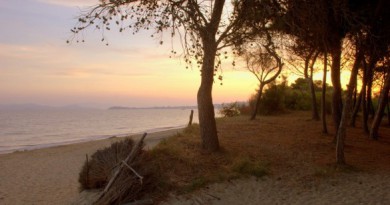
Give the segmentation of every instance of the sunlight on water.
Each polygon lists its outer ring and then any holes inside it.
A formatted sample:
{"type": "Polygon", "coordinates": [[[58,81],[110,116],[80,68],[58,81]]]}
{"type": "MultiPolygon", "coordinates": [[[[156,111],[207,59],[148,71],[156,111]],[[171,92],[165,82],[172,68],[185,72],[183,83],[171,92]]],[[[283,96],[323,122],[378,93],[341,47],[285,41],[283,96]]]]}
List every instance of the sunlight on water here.
{"type": "MultiPolygon", "coordinates": [[[[18,150],[26,150],[52,146],[106,138],[114,136],[120,137],[125,135],[143,132],[152,132],[182,127],[188,123],[190,113],[190,109],[129,109],[107,110],[82,109],[74,110],[43,109],[37,110],[18,110],[6,111],[2,110],[0,113],[0,153],[6,153],[18,150]]],[[[194,122],[198,122],[197,111],[194,111],[194,122]]]]}

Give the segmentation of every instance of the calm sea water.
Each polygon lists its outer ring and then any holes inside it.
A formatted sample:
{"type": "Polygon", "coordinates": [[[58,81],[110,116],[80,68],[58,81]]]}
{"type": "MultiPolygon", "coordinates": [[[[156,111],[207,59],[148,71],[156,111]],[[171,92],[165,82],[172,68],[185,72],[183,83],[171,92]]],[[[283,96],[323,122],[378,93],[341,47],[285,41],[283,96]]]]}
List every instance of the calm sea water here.
{"type": "MultiPolygon", "coordinates": [[[[0,110],[0,153],[7,153],[19,150],[27,150],[53,146],[107,138],[114,136],[119,137],[142,132],[153,132],[183,127],[188,123],[190,113],[190,109],[135,109],[103,110],[83,109],[73,110],[42,109],[38,110],[0,110]]],[[[197,112],[195,109],[193,122],[198,122],[197,112]]]]}

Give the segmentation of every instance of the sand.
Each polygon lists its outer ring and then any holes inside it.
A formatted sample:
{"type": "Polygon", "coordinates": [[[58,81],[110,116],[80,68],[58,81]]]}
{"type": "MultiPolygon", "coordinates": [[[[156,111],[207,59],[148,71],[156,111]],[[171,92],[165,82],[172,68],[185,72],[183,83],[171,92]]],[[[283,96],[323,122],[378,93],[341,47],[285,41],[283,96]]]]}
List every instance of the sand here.
{"type": "Polygon", "coordinates": [[[253,178],[234,180],[230,182],[211,185],[205,189],[200,190],[190,195],[175,197],[174,195],[162,205],[205,205],[211,204],[216,205],[224,205],[228,204],[241,205],[276,204],[297,204],[295,205],[310,204],[322,205],[330,204],[334,205],[338,204],[343,205],[372,204],[381,205],[390,204],[390,177],[382,175],[375,175],[359,173],[360,174],[347,174],[341,177],[323,180],[321,183],[301,184],[292,183],[289,179],[283,179],[272,177],[266,177],[259,179],[253,178]]]}
{"type": "MultiPolygon", "coordinates": [[[[86,154],[91,155],[98,149],[103,148],[120,139],[121,138],[111,138],[108,139],[48,148],[0,155],[0,204],[4,205],[33,204],[48,204],[55,205],[70,204],[78,198],[79,194],[78,174],[86,158],[86,154]]],[[[147,134],[146,142],[146,149],[153,147],[162,139],[175,134],[181,130],[179,129],[165,131],[147,134]]],[[[134,138],[139,138],[141,135],[135,135],[134,138]]]]}
{"type": "MultiPolygon", "coordinates": [[[[357,171],[326,173],[330,163],[334,161],[334,145],[330,143],[331,137],[319,134],[320,122],[307,121],[310,113],[295,113],[280,117],[266,117],[254,122],[249,122],[245,119],[223,122],[219,129],[222,144],[235,142],[236,146],[251,147],[261,150],[262,155],[271,163],[271,174],[259,179],[253,178],[239,179],[217,184],[212,184],[205,188],[188,195],[170,196],[161,204],[168,205],[196,204],[203,205],[212,204],[216,205],[235,204],[252,205],[263,204],[375,204],[381,205],[390,204],[390,128],[382,127],[382,137],[380,141],[367,140],[360,129],[350,129],[348,134],[346,150],[348,162],[358,169],[357,171]],[[248,140],[237,141],[238,137],[244,137],[248,140]],[[310,127],[304,133],[300,130],[310,127]]],[[[104,140],[16,153],[0,155],[0,204],[10,205],[25,204],[85,204],[92,195],[78,192],[78,174],[85,159],[85,154],[91,154],[98,149],[109,145],[119,138],[113,138],[104,140]]],[[[149,149],[154,146],[162,139],[175,133],[180,130],[171,130],[148,135],[146,142],[149,149]]]]}

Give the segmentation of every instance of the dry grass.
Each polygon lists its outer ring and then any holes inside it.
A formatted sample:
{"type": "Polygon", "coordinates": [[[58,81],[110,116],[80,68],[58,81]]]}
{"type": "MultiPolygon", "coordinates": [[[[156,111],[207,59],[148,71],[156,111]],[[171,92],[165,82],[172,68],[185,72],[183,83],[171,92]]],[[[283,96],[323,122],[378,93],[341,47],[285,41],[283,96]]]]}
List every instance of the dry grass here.
{"type": "MultiPolygon", "coordinates": [[[[164,140],[152,150],[143,154],[143,160],[150,172],[153,173],[155,189],[151,190],[145,197],[152,198],[157,202],[167,196],[170,191],[179,194],[191,192],[212,183],[227,181],[241,177],[252,176],[261,177],[267,174],[271,177],[282,178],[293,184],[297,183],[305,186],[327,177],[331,177],[347,171],[358,171],[382,173],[390,173],[390,127],[382,126],[380,130],[381,138],[377,141],[370,140],[363,132],[361,128],[349,128],[345,146],[346,160],[351,166],[340,171],[333,166],[335,159],[335,146],[333,142],[333,135],[325,135],[321,133],[321,122],[310,120],[310,112],[292,112],[284,115],[261,117],[253,121],[249,121],[249,117],[245,116],[218,119],[217,123],[221,147],[220,151],[213,153],[206,153],[200,147],[199,127],[195,125],[188,128],[182,133],[164,140]]],[[[332,131],[333,127],[329,126],[328,130],[332,131]]],[[[331,119],[327,120],[331,125],[331,119]]]]}
{"type": "MultiPolygon", "coordinates": [[[[179,193],[186,193],[204,187],[208,184],[251,175],[260,177],[266,174],[279,178],[289,178],[297,183],[309,183],[323,177],[330,177],[340,173],[333,165],[335,161],[333,135],[325,135],[321,133],[321,122],[311,121],[309,112],[293,112],[285,115],[261,117],[254,121],[249,121],[247,116],[243,116],[231,118],[223,118],[217,120],[221,150],[216,153],[206,153],[201,150],[199,133],[197,125],[190,127],[183,133],[163,141],[150,153],[153,165],[161,175],[160,194],[170,190],[179,193]]],[[[383,136],[377,141],[369,140],[360,128],[349,128],[346,143],[346,160],[351,166],[340,171],[343,173],[350,171],[357,171],[390,173],[390,128],[384,125],[379,132],[383,136]]],[[[333,132],[333,127],[329,125],[329,130],[333,132]]],[[[331,119],[327,120],[331,125],[331,119]]]]}
{"type": "Polygon", "coordinates": [[[223,148],[218,152],[214,153],[207,153],[200,149],[199,127],[195,125],[185,129],[183,133],[163,141],[149,153],[152,159],[153,167],[157,169],[157,172],[161,173],[163,187],[176,191],[178,193],[187,193],[205,186],[210,183],[223,181],[243,176],[247,176],[251,175],[260,177],[266,174],[266,165],[257,159],[238,152],[234,152],[223,148]]]}

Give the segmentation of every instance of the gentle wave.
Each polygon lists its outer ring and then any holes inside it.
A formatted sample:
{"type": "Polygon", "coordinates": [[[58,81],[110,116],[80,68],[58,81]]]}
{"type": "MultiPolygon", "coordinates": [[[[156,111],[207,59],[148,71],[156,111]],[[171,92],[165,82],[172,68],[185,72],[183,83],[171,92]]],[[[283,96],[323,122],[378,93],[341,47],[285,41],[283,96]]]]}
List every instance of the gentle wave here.
{"type": "MultiPolygon", "coordinates": [[[[145,132],[151,133],[173,129],[183,128],[188,122],[190,110],[174,109],[139,109],[137,110],[122,110],[117,112],[113,112],[109,110],[81,110],[75,111],[53,110],[31,110],[0,112],[0,154],[3,154],[18,151],[38,149],[50,147],[84,142],[105,139],[112,137],[121,137],[138,134],[145,132]]],[[[194,122],[197,123],[197,117],[194,115],[194,122]]]]}

